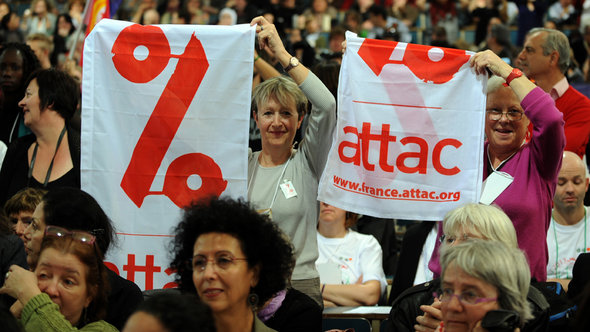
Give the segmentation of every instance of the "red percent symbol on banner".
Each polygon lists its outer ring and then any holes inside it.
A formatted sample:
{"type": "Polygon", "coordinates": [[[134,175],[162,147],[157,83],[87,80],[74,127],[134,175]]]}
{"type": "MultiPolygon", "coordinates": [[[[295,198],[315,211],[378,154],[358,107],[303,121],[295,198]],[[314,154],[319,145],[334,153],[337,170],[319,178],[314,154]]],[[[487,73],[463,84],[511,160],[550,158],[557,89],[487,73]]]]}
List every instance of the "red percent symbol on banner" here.
{"type": "Polygon", "coordinates": [[[464,50],[450,49],[444,49],[429,46],[413,44],[407,44],[403,56],[402,60],[392,60],[391,57],[394,50],[399,43],[394,41],[390,41],[369,39],[365,39],[359,49],[358,54],[378,77],[386,64],[405,64],[415,76],[426,82],[432,82],[436,84],[441,84],[450,81],[455,73],[457,73],[461,66],[467,62],[470,57],[466,54],[464,50]]]}
{"type": "Polygon", "coordinates": [[[129,198],[140,208],[146,196],[163,194],[170,198],[179,207],[187,206],[196,198],[212,195],[219,196],[225,189],[228,183],[224,179],[220,168],[212,158],[202,153],[191,153],[180,156],[171,163],[167,169],[162,192],[151,192],[150,188],[163,159],[198,89],[209,66],[204,50],[200,41],[193,33],[182,55],[172,55],[169,43],[161,28],[154,26],[143,26],[135,24],[127,27],[120,32],[112,48],[114,67],[123,77],[134,83],[148,83],[159,75],[173,58],[179,58],[176,67],[158,101],[134,149],[130,162],[122,179],[121,186],[129,198]],[[186,181],[193,175],[198,175],[201,179],[201,186],[197,189],[191,189],[186,181]],[[140,45],[148,49],[148,56],[141,61],[135,57],[134,53],[140,45]]]}

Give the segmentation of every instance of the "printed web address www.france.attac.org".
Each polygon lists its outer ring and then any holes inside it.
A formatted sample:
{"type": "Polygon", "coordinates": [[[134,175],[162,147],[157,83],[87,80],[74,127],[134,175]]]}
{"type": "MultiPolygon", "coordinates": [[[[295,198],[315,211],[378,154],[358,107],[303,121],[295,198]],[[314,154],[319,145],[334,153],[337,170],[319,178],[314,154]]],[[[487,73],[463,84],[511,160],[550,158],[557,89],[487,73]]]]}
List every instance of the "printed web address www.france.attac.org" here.
{"type": "Polygon", "coordinates": [[[337,176],[333,176],[333,182],[335,186],[343,190],[368,196],[380,199],[407,200],[412,201],[422,201],[443,202],[458,201],[460,198],[460,192],[440,192],[423,190],[416,188],[400,190],[388,188],[378,188],[367,186],[364,182],[360,183],[343,179],[337,176]]]}

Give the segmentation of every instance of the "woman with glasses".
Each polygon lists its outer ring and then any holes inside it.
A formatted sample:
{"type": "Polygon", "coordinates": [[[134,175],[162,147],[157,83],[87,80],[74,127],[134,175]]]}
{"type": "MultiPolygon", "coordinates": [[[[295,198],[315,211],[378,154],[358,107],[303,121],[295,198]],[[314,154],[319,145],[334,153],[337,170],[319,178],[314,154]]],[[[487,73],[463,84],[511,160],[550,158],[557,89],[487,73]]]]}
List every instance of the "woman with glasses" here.
{"type": "MultiPolygon", "coordinates": [[[[477,73],[484,74],[489,71],[495,75],[488,80],[485,127],[487,141],[484,146],[484,162],[483,179],[490,185],[502,188],[500,182],[506,185],[491,200],[503,210],[513,222],[518,238],[519,247],[523,249],[529,261],[532,277],[539,281],[545,281],[547,274],[547,242],[538,239],[545,239],[551,216],[552,203],[565,144],[563,115],[557,109],[551,96],[525,77],[520,70],[511,67],[491,51],[487,50],[473,55],[470,63],[477,73]]],[[[435,257],[430,263],[430,267],[437,276],[440,271],[435,257]]]]}
{"type": "Polygon", "coordinates": [[[0,293],[7,294],[18,299],[19,303],[17,313],[25,331],[54,331],[58,332],[69,331],[118,331],[115,327],[102,320],[106,313],[108,284],[102,253],[95,243],[96,239],[94,235],[83,231],[71,231],[57,226],[48,226],[45,231],[38,262],[33,273],[14,264],[6,274],[4,287],[0,289],[0,293]]]}
{"type": "MultiPolygon", "coordinates": [[[[458,245],[470,239],[478,239],[499,242],[509,248],[518,249],[517,236],[513,224],[506,214],[499,207],[472,203],[460,207],[447,213],[442,223],[444,233],[441,237],[441,250],[458,245]]],[[[391,325],[390,331],[402,332],[425,331],[434,331],[442,321],[441,298],[432,294],[440,288],[442,278],[437,278],[433,280],[410,288],[401,293],[393,303],[389,318],[391,325]]],[[[536,288],[527,286],[528,300],[533,309],[534,319],[528,322],[523,331],[545,331],[548,315],[548,305],[542,294],[536,288]]]]}
{"type": "MultiPolygon", "coordinates": [[[[38,263],[41,246],[47,227],[53,226],[86,231],[96,236],[96,245],[102,254],[106,253],[115,236],[111,222],[96,200],[89,194],[79,189],[63,187],[54,189],[48,192],[37,206],[33,213],[32,220],[25,232],[25,250],[27,254],[27,262],[33,271],[38,263]]],[[[128,318],[143,300],[143,296],[140,289],[135,283],[123,278],[108,268],[107,274],[110,291],[108,297],[107,314],[105,320],[121,330],[128,318]]]]}
{"type": "Polygon", "coordinates": [[[477,239],[471,239],[455,246],[449,246],[443,249],[441,254],[442,276],[441,286],[436,296],[441,300],[442,321],[437,330],[442,332],[461,331],[473,331],[476,327],[481,326],[483,319],[489,311],[501,309],[511,311],[517,314],[516,324],[511,329],[522,328],[527,320],[532,318],[531,309],[527,300],[527,294],[530,283],[530,273],[525,255],[519,249],[507,246],[500,242],[477,239]]]}
{"type": "Polygon", "coordinates": [[[217,330],[227,332],[276,331],[267,327],[257,318],[256,311],[275,295],[286,288],[294,263],[293,248],[277,225],[252,209],[245,202],[214,198],[188,207],[175,231],[176,236],[172,244],[174,258],[170,266],[177,271],[176,280],[181,290],[187,292],[196,292],[203,301],[211,307],[217,330]]]}

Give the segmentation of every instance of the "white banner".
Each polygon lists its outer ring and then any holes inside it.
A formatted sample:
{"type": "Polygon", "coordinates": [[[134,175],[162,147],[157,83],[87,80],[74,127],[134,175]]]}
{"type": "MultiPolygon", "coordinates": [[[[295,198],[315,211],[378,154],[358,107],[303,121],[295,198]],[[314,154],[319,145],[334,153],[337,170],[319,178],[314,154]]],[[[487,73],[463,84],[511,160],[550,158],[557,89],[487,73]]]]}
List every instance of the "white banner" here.
{"type": "Polygon", "coordinates": [[[347,210],[378,217],[420,220],[441,220],[446,212],[467,202],[478,202],[481,190],[483,162],[484,116],[486,100],[485,92],[487,80],[483,75],[476,76],[468,63],[471,52],[387,41],[357,38],[353,33],[347,33],[347,47],[340,72],[337,129],[326,168],[321,179],[318,199],[347,210]]]}
{"type": "Polygon", "coordinates": [[[111,248],[108,255],[109,266],[122,276],[137,283],[143,289],[172,287],[173,271],[166,270],[169,262],[168,245],[172,238],[172,231],[181,216],[180,208],[199,198],[214,195],[245,197],[247,182],[247,152],[255,28],[246,25],[228,27],[196,25],[173,25],[143,26],[126,22],[104,19],[93,30],[85,41],[82,92],[82,128],[81,175],[82,189],[94,196],[114,222],[118,235],[118,246],[111,248]]]}

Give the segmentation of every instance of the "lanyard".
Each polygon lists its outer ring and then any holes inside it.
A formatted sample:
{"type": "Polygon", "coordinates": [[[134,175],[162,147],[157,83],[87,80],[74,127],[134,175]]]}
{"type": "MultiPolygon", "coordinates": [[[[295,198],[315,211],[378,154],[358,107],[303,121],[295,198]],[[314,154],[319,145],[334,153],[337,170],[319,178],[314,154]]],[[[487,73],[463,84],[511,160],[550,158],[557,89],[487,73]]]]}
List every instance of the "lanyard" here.
{"type": "MultiPolygon", "coordinates": [[[[47,171],[45,179],[43,183],[43,187],[46,187],[49,181],[54,161],[58,150],[64,135],[66,131],[66,127],[64,126],[62,130],[58,139],[56,149],[52,158],[51,162],[47,171]]],[[[31,160],[31,162],[28,174],[27,181],[29,183],[32,176],[33,171],[35,162],[36,160],[36,156],[39,144],[36,141],[36,143],[31,160]]]]}
{"type": "MultiPolygon", "coordinates": [[[[558,263],[559,259],[558,243],[556,233],[555,225],[556,221],[554,219],[554,223],[552,224],[554,233],[555,244],[556,248],[556,261],[555,268],[556,278],[559,279],[558,263]]],[[[586,207],[584,207],[584,246],[583,251],[585,252],[587,247],[586,245],[586,241],[587,231],[586,233],[587,227],[587,222],[586,207]]],[[[566,278],[568,278],[567,273],[567,269],[566,272],[566,278]]]]}
{"type": "MultiPolygon", "coordinates": [[[[281,180],[282,180],[285,173],[287,167],[291,159],[291,157],[289,157],[289,158],[283,167],[281,174],[277,182],[277,183],[274,194],[269,207],[268,210],[271,210],[273,206],[277,196],[278,190],[280,186],[281,180]]],[[[257,166],[249,180],[248,185],[248,196],[250,201],[251,192],[250,194],[251,186],[255,174],[254,173],[256,172],[259,165],[258,160],[256,160],[257,166]]]]}
{"type": "MultiPolygon", "coordinates": [[[[496,168],[493,167],[491,158],[489,152],[489,143],[486,151],[488,158],[489,167],[491,170],[490,172],[487,173],[491,174],[492,173],[491,171],[496,171],[500,170],[500,169],[507,161],[511,159],[518,150],[514,152],[507,158],[502,161],[501,162],[496,168]]],[[[524,145],[524,141],[523,144],[520,146],[524,145]]]]}

